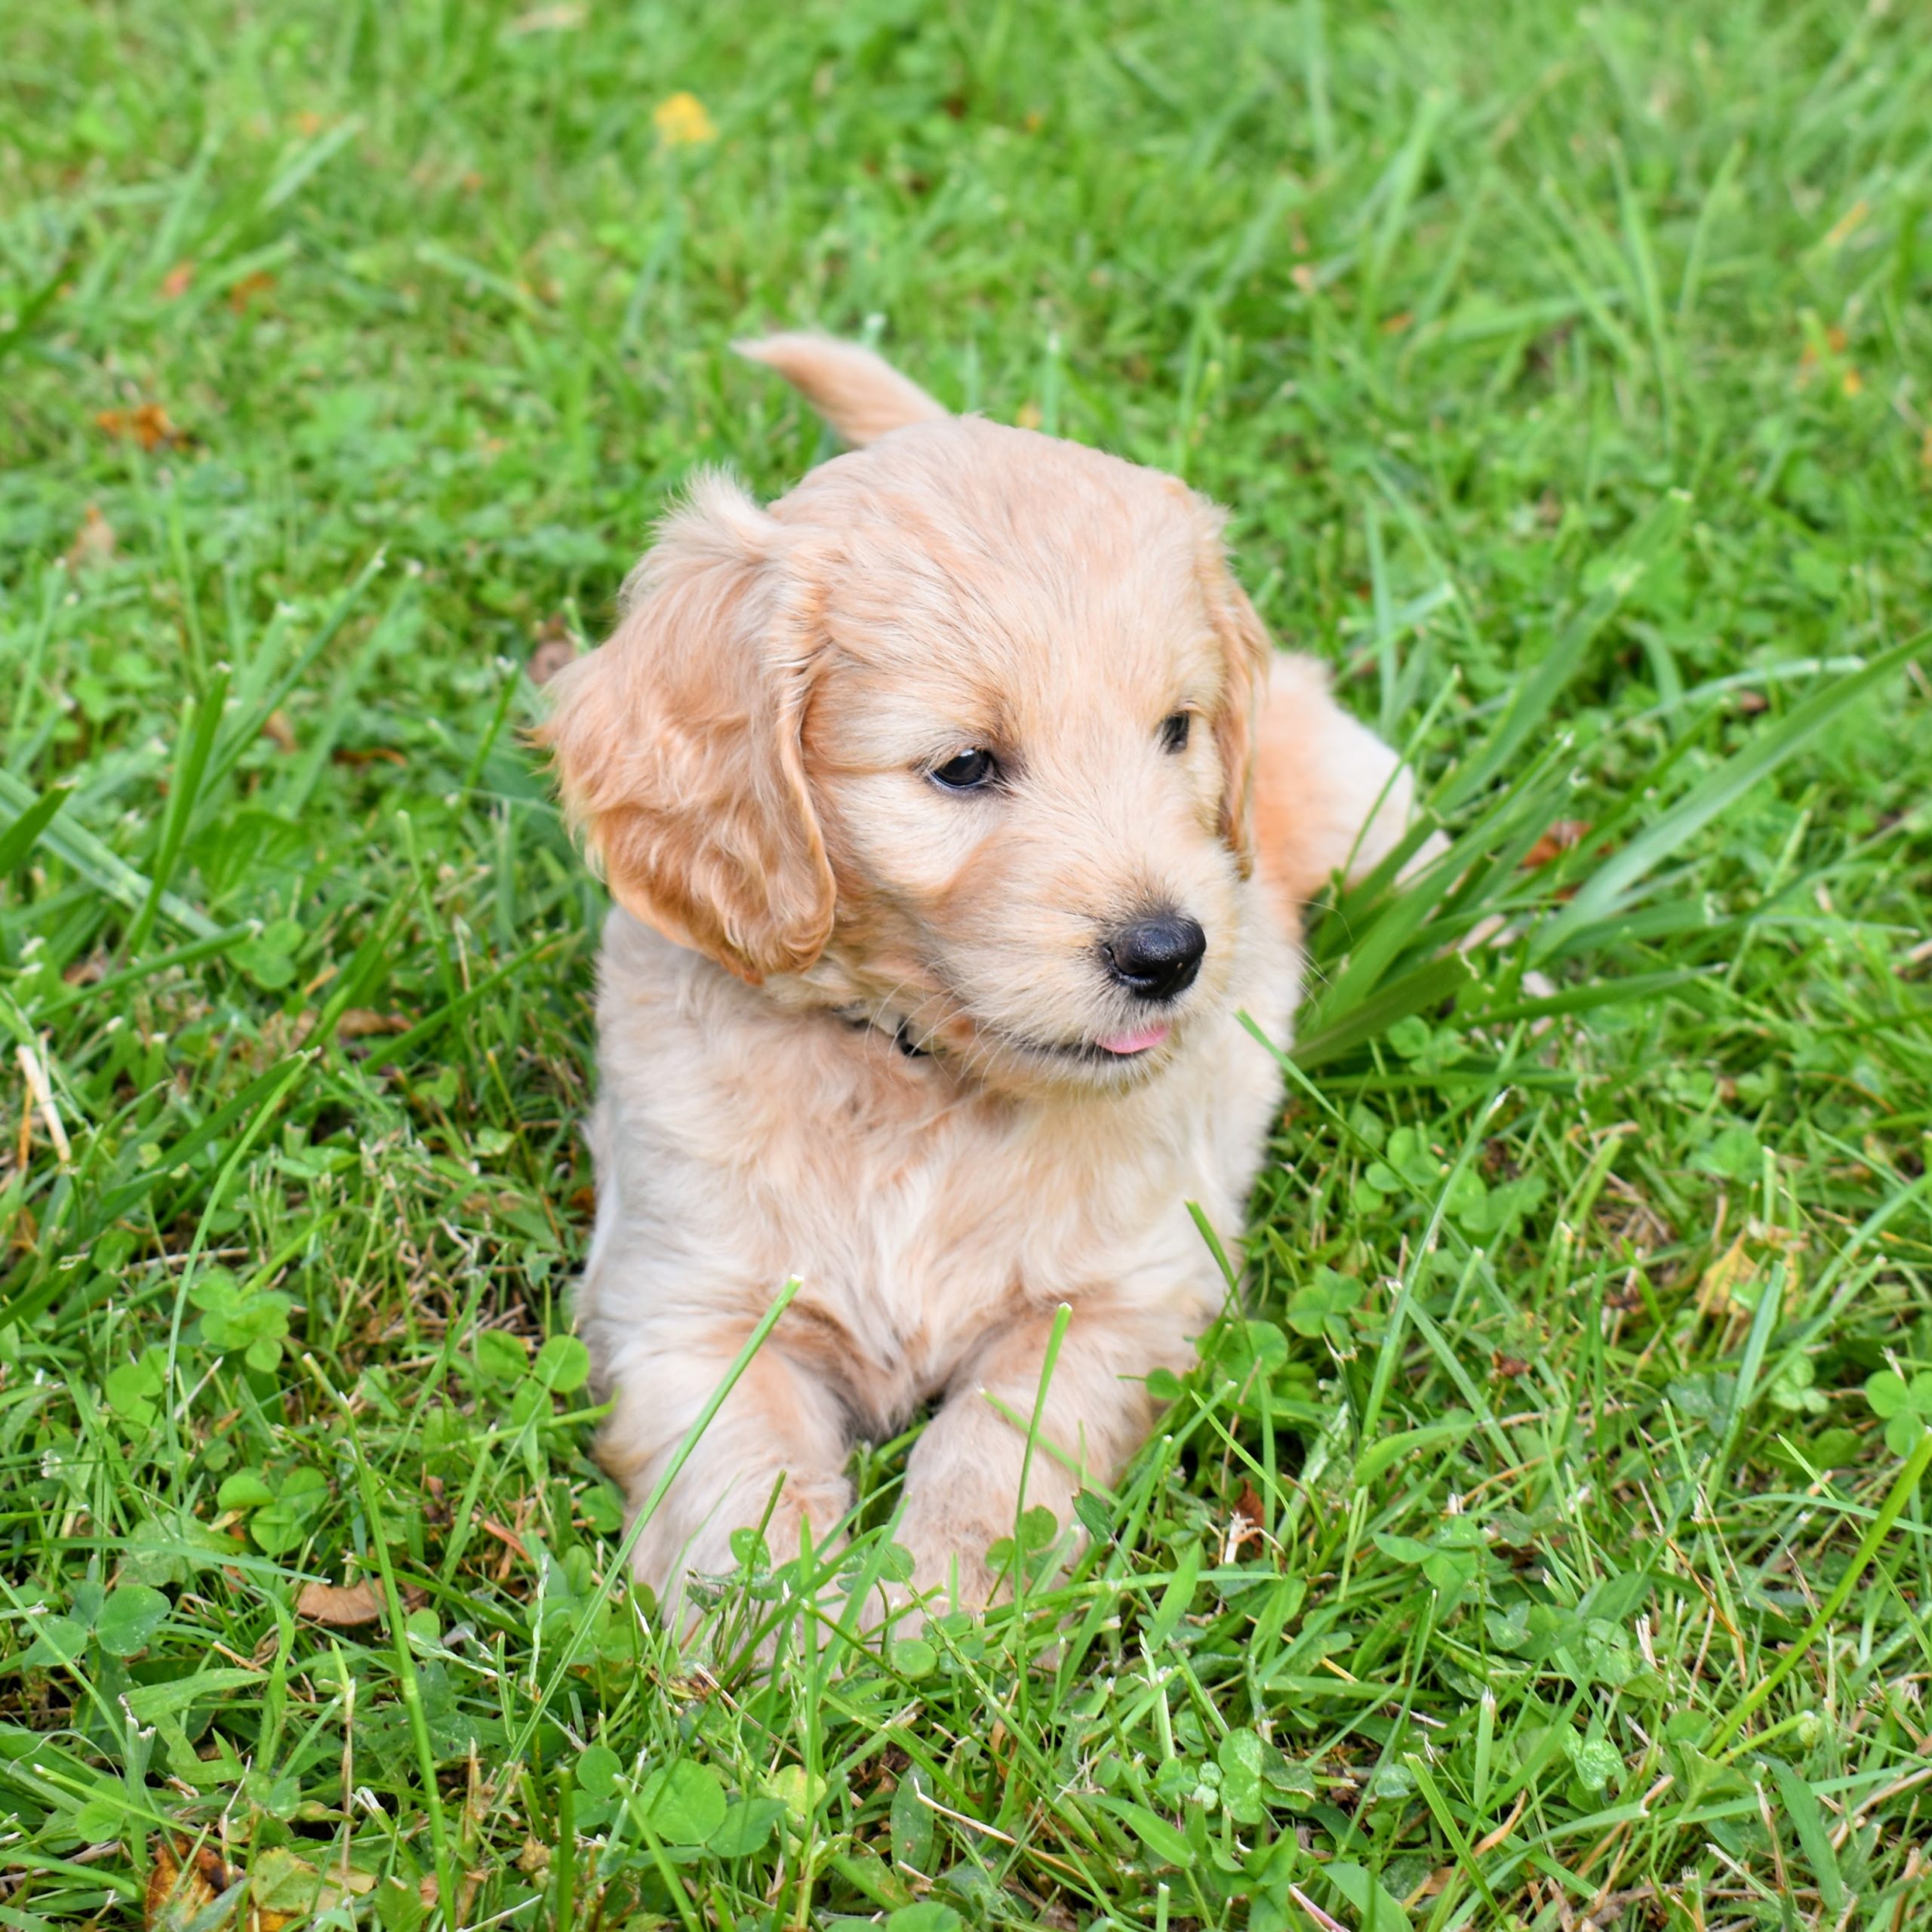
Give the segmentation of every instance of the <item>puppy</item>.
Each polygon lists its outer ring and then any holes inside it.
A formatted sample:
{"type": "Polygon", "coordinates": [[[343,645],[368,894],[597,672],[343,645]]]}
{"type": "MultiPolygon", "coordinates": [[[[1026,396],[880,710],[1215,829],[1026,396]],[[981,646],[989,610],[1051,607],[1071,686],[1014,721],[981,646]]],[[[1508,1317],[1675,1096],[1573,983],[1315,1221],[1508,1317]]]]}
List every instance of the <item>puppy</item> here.
{"type": "Polygon", "coordinates": [[[987,1548],[1015,1530],[1027,1422],[1041,1405],[1025,1499],[1067,1524],[1083,1479],[1110,1483],[1153,1424],[1148,1372],[1185,1369],[1226,1288],[1188,1209],[1198,1204],[1232,1254],[1278,1097],[1278,1069],[1236,1016],[1285,1045],[1298,996],[1300,909],[1336,872],[1374,866],[1406,826],[1411,786],[1390,751],[1337,706],[1312,660],[1278,654],[1223,558],[1221,514],[1174,478],[1050,436],[952,414],[868,351],[795,334],[744,346],[799,389],[854,448],[764,509],[721,476],[699,480],[629,580],[615,635],[555,679],[547,741],[568,812],[603,868],[614,900],[600,959],[597,1220],[577,1317],[614,1410],[599,1453],[639,1507],[781,1286],[803,1284],[639,1537],[635,1566],[670,1608],[688,1576],[733,1570],[732,1532],[761,1522],[777,1561],[833,1535],[854,1500],[844,1469],[853,1437],[894,1433],[922,1403],[938,1406],[910,1456],[899,1526],[919,1593],[977,1606],[997,1587],[987,1548]],[[1041,1403],[1044,1352],[1063,1303],[1071,1322],[1041,1403]]]}

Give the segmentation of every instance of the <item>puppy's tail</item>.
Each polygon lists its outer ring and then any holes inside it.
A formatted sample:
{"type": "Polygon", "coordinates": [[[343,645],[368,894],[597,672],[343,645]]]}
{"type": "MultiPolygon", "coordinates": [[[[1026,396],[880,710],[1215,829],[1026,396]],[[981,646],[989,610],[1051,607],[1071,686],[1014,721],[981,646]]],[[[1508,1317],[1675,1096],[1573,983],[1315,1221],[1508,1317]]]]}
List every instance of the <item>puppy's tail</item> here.
{"type": "Polygon", "coordinates": [[[850,343],[808,333],[786,333],[733,345],[738,354],[773,368],[799,391],[844,440],[861,448],[897,428],[948,414],[936,400],[870,350],[850,343]]]}

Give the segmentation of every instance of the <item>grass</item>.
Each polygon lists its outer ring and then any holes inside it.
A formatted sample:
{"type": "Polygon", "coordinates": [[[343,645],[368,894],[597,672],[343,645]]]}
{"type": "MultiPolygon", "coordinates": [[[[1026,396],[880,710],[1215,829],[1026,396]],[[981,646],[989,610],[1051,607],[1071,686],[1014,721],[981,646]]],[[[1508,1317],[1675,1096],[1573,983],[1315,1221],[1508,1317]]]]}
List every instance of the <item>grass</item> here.
{"type": "MultiPolygon", "coordinates": [[[[12,1089],[0,1189],[0,1920],[8,1926],[549,1925],[1329,1927],[1906,1927],[1926,1914],[1932,1381],[1931,691],[1916,644],[1930,618],[1932,53],[1915,9],[1805,0],[1469,9],[1443,5],[575,7],[25,3],[0,51],[0,994],[12,1089]],[[728,462],[771,494],[829,448],[792,398],[724,352],[733,334],[794,322],[871,330],[943,397],[1168,465],[1230,505],[1244,574],[1278,633],[1332,660],[1348,702],[1415,752],[1458,858],[1394,903],[1371,890],[1331,913],[1251,1240],[1247,1320],[1226,1323],[1115,1496],[1088,1498],[1091,1553],[1011,1611],[872,1652],[768,1570],[720,1602],[715,1669],[678,1657],[625,1586],[565,1297],[587,1226],[588,990],[599,901],[522,749],[535,643],[596,632],[657,510],[694,464],[728,462]],[[1447,943],[1495,911],[1513,935],[1463,969],[1447,943]],[[768,1678],[731,1660],[763,1627],[785,1660],[768,1678]]],[[[865,1447],[863,1564],[881,1565],[904,1442],[865,1447]]]]}

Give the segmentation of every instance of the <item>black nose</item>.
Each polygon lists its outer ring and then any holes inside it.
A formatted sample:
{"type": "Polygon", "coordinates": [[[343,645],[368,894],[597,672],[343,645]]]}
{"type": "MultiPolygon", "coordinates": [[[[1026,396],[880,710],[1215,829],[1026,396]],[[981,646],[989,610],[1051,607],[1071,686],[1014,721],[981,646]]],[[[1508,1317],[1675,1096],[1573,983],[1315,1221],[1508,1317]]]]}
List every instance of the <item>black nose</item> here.
{"type": "Polygon", "coordinates": [[[1116,931],[1100,948],[1111,977],[1137,996],[1150,1001],[1174,998],[1194,982],[1206,949],[1206,937],[1198,922],[1185,915],[1164,915],[1137,921],[1116,931]]]}

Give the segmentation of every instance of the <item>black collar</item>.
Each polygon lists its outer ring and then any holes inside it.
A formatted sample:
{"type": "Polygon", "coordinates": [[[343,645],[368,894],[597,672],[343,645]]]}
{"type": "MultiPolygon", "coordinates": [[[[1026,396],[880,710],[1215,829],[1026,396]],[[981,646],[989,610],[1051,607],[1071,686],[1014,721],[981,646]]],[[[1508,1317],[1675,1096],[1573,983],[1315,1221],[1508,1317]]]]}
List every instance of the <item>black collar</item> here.
{"type": "MultiPolygon", "coordinates": [[[[931,1057],[928,1050],[915,1043],[909,1021],[900,1017],[891,1030],[891,1037],[900,1052],[906,1058],[914,1060],[931,1057]]],[[[851,1026],[862,1031],[886,1032],[882,1017],[877,1018],[865,1012],[846,1009],[838,1011],[836,1017],[851,1026]]]]}

